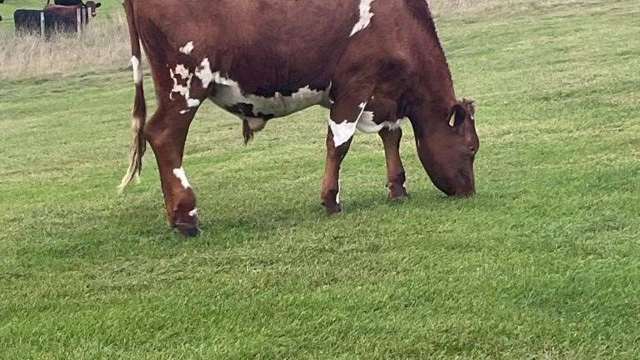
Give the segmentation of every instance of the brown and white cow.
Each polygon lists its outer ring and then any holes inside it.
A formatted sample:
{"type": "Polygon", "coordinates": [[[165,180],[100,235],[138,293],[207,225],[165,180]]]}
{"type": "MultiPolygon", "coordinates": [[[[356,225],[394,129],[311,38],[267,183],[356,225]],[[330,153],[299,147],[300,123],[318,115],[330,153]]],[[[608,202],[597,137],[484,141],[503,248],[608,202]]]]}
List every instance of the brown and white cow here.
{"type": "Polygon", "coordinates": [[[73,2],[58,2],[54,5],[46,4],[44,10],[37,10],[19,9],[14,12],[15,32],[20,35],[27,34],[41,34],[49,38],[56,32],[64,33],[79,32],[89,23],[90,17],[96,17],[96,9],[102,5],[99,2],[89,1],[85,4],[78,0],[77,3],[73,2]]]}
{"type": "Polygon", "coordinates": [[[53,5],[49,4],[46,5],[44,10],[53,12],[61,16],[69,16],[71,17],[76,16],[76,11],[79,9],[85,9],[83,23],[88,23],[89,17],[95,17],[97,14],[97,8],[101,7],[101,2],[89,1],[85,3],[78,1],[77,3],[73,2],[56,1],[53,5]]]}
{"type": "Polygon", "coordinates": [[[328,123],[326,168],[321,194],[323,204],[331,214],[340,212],[339,173],[341,163],[348,151],[356,129],[366,133],[378,133],[383,141],[387,159],[389,195],[392,200],[406,197],[405,174],[399,153],[402,120],[408,119],[413,127],[420,160],[436,187],[451,196],[471,196],[475,191],[473,161],[479,146],[472,102],[456,100],[450,72],[427,2],[423,0],[221,0],[202,1],[163,0],[124,0],[133,52],[132,61],[136,91],[133,115],[133,140],[130,167],[121,185],[122,189],[139,175],[147,140],[156,154],[169,223],[188,236],[199,233],[195,195],[183,168],[183,154],[189,126],[201,104],[208,99],[242,119],[246,142],[271,119],[284,116],[314,105],[320,105],[330,109],[328,123]],[[154,81],[158,108],[147,124],[141,65],[141,43],[147,55],[154,81]]]}

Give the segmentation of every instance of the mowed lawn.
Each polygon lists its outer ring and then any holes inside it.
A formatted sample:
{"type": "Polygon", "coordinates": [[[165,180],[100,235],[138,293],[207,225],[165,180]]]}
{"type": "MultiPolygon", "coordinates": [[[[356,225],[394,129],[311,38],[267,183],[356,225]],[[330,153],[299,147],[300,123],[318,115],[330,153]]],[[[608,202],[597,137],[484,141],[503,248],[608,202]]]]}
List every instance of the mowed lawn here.
{"type": "MultiPolygon", "coordinates": [[[[412,199],[398,205],[386,202],[384,154],[378,137],[359,134],[343,167],[341,187],[346,213],[329,219],[320,205],[319,192],[323,170],[326,111],[316,108],[271,123],[248,147],[242,145],[240,121],[208,104],[202,109],[190,132],[185,167],[198,196],[203,236],[185,240],[166,226],[157,171],[152,153],[147,154],[142,183],[121,196],[115,190],[126,168],[133,86],[124,58],[122,68],[48,78],[2,82],[0,95],[0,359],[187,358],[218,359],[410,359],[464,358],[487,359],[636,359],[640,353],[640,229],[640,4],[635,0],[592,0],[538,4],[441,16],[438,22],[460,96],[474,97],[478,102],[477,122],[482,144],[477,161],[477,196],[468,200],[448,200],[430,184],[416,156],[410,126],[405,127],[403,151],[412,199]]],[[[148,104],[155,104],[147,70],[148,104]]]]}

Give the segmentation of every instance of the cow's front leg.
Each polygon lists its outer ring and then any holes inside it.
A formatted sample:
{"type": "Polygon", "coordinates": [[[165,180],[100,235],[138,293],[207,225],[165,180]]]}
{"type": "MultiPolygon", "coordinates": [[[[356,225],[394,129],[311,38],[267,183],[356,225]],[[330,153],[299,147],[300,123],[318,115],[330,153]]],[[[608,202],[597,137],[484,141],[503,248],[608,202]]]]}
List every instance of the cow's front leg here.
{"type": "Polygon", "coordinates": [[[195,196],[182,165],[185,142],[189,126],[195,111],[178,113],[177,111],[159,109],[145,128],[145,135],[155,154],[159,169],[164,196],[168,222],[171,226],[176,228],[183,234],[187,236],[194,236],[199,233],[197,212],[195,196]]]}
{"type": "Polygon", "coordinates": [[[352,136],[345,142],[337,146],[334,133],[331,127],[329,127],[326,142],[327,152],[325,168],[325,172],[321,194],[322,202],[326,209],[328,214],[336,214],[342,212],[342,207],[340,203],[340,187],[339,180],[341,164],[349,149],[352,140],[352,136]]]}
{"type": "Polygon", "coordinates": [[[402,129],[399,128],[391,130],[384,127],[379,133],[384,145],[387,169],[387,175],[388,181],[387,185],[389,190],[389,199],[393,201],[405,199],[408,195],[405,187],[406,179],[405,171],[401,160],[399,151],[402,134],[402,129]]]}
{"type": "Polygon", "coordinates": [[[339,180],[341,164],[348,152],[355,132],[358,121],[365,111],[366,102],[357,101],[357,97],[349,97],[351,98],[340,100],[335,102],[331,110],[328,133],[326,141],[327,150],[327,154],[324,179],[321,194],[322,202],[329,214],[334,214],[339,213],[343,210],[340,202],[340,187],[339,180]]]}

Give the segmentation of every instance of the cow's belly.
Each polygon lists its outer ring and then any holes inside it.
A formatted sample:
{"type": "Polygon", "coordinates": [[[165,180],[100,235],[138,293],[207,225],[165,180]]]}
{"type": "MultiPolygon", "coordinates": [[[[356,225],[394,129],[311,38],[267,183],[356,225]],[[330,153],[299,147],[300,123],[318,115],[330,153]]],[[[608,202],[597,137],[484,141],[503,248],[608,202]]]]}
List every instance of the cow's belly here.
{"type": "Polygon", "coordinates": [[[213,102],[222,108],[236,115],[246,118],[258,118],[266,120],[289,115],[315,105],[321,105],[328,106],[329,102],[329,95],[330,85],[327,89],[317,90],[312,89],[308,86],[301,88],[287,96],[277,92],[271,97],[266,97],[244,93],[237,82],[228,80],[216,83],[213,93],[210,98],[213,102]]]}
{"type": "Polygon", "coordinates": [[[404,123],[409,119],[406,118],[398,119],[395,121],[384,121],[379,123],[375,121],[375,114],[370,111],[365,111],[360,118],[357,123],[356,127],[360,132],[369,134],[374,133],[378,133],[383,129],[396,130],[402,127],[404,123]]]}

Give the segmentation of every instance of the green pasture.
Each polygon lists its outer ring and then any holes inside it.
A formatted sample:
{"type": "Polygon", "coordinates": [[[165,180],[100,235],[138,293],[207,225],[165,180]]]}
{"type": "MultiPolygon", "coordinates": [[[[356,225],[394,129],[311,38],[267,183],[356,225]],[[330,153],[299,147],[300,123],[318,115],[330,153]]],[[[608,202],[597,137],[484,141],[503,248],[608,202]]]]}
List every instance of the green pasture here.
{"type": "MultiPolygon", "coordinates": [[[[187,146],[185,168],[198,196],[203,235],[192,240],[177,236],[165,224],[158,174],[152,153],[146,155],[142,183],[119,196],[115,189],[126,169],[133,86],[129,69],[119,68],[47,78],[3,81],[0,90],[0,359],[638,359],[640,350],[640,4],[637,0],[538,1],[529,6],[440,16],[438,23],[459,94],[477,99],[481,148],[477,161],[477,196],[468,200],[449,200],[431,185],[416,156],[410,126],[405,127],[403,150],[411,199],[398,205],[386,202],[384,153],[378,137],[358,134],[341,173],[345,214],[327,218],[318,198],[323,167],[326,110],[315,108],[271,123],[249,146],[243,147],[240,122],[207,103],[194,123],[187,146]]],[[[147,104],[155,104],[147,72],[147,104]]]]}

